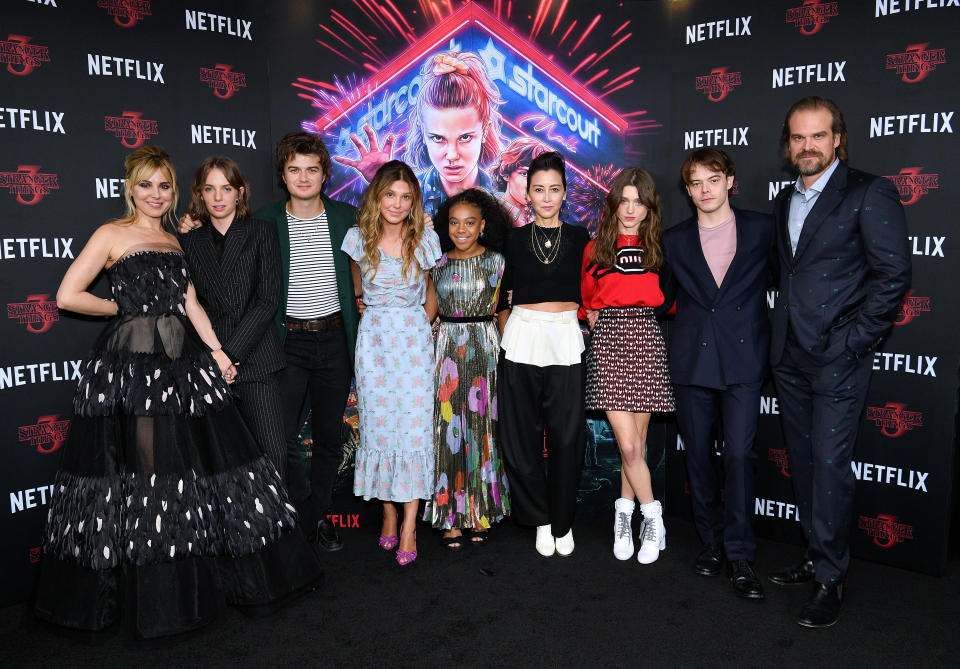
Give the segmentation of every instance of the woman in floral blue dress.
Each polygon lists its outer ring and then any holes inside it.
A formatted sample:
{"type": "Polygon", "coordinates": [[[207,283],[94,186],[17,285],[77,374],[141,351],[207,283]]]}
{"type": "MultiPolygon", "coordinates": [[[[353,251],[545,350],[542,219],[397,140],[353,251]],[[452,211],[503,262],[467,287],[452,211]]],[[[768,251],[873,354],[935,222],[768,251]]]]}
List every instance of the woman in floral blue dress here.
{"type": "Polygon", "coordinates": [[[500,250],[511,219],[494,197],[479,189],[469,189],[449,198],[439,209],[435,225],[444,255],[430,274],[435,286],[441,322],[436,345],[435,400],[433,421],[435,454],[433,495],[427,503],[424,518],[443,531],[444,545],[453,552],[464,546],[463,530],[472,530],[470,542],[477,545],[487,539],[487,529],[510,513],[507,485],[496,436],[497,416],[497,363],[500,335],[495,319],[505,262],[500,250]]]}
{"type": "Polygon", "coordinates": [[[386,550],[397,548],[396,560],[403,567],[417,558],[415,528],[419,500],[429,498],[433,488],[433,446],[432,435],[434,351],[429,322],[436,316],[436,302],[428,272],[441,256],[437,234],[425,226],[420,186],[411,169],[401,161],[389,161],[379,169],[363,195],[356,226],[348,231],[341,248],[353,259],[354,283],[365,306],[358,331],[355,367],[361,444],[356,456],[354,492],[366,499],[377,498],[384,504],[380,546],[386,550]],[[403,522],[398,535],[398,514],[394,503],[403,503],[403,522]]]}

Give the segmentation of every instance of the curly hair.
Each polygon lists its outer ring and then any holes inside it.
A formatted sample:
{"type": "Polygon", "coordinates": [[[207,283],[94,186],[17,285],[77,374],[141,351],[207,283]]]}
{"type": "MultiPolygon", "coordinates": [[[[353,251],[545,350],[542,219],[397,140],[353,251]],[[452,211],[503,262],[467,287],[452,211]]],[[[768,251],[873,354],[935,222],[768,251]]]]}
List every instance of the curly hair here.
{"type": "Polygon", "coordinates": [[[415,256],[415,251],[419,245],[424,231],[424,212],[419,182],[410,167],[402,161],[392,160],[380,167],[364,192],[356,217],[356,223],[360,230],[364,243],[364,254],[363,259],[367,265],[371,280],[375,277],[381,257],[378,246],[383,233],[383,226],[380,209],[381,200],[394,182],[402,181],[410,187],[412,202],[410,213],[404,223],[405,229],[402,234],[402,277],[407,281],[412,267],[415,271],[414,276],[418,277],[422,270],[415,256]]]}
{"type": "Polygon", "coordinates": [[[479,159],[480,166],[487,166],[498,157],[502,149],[501,119],[497,109],[504,102],[497,87],[489,77],[483,59],[471,52],[445,52],[433,56],[422,65],[420,73],[422,83],[408,118],[408,129],[405,140],[406,146],[404,157],[415,170],[422,171],[428,169],[431,164],[424,136],[422,111],[425,106],[438,109],[473,107],[477,109],[483,129],[482,147],[479,159]],[[457,66],[446,68],[440,66],[443,58],[457,66]],[[438,70],[452,70],[438,73],[438,70]]]}
{"type": "Polygon", "coordinates": [[[520,137],[512,142],[500,156],[497,162],[491,169],[491,174],[499,191],[505,191],[507,187],[507,182],[513,172],[522,168],[526,168],[533,159],[542,154],[552,150],[536,138],[520,137]]]}
{"type": "Polygon", "coordinates": [[[450,211],[456,204],[469,204],[478,208],[484,221],[483,237],[481,240],[482,246],[502,254],[507,232],[512,226],[511,217],[496,198],[481,188],[468,189],[450,197],[441,204],[434,219],[434,228],[439,238],[442,251],[446,253],[453,249],[455,245],[450,237],[449,230],[449,219],[450,211]]]}
{"type": "Polygon", "coordinates": [[[641,223],[639,235],[644,250],[642,264],[643,269],[657,269],[661,266],[663,259],[661,243],[662,232],[661,211],[661,200],[652,176],[643,168],[631,167],[621,171],[615,179],[606,197],[604,212],[593,248],[593,260],[599,267],[611,267],[616,263],[618,229],[619,225],[617,214],[625,187],[634,186],[637,190],[641,204],[647,208],[647,215],[641,223]]]}
{"type": "Polygon", "coordinates": [[[278,177],[278,183],[280,187],[286,189],[284,174],[287,163],[297,155],[318,155],[325,185],[330,176],[331,162],[329,153],[320,137],[306,132],[299,131],[285,134],[277,143],[275,151],[275,165],[278,177]]]}
{"type": "Polygon", "coordinates": [[[124,216],[114,222],[122,224],[129,224],[136,220],[138,213],[133,199],[132,190],[134,185],[150,178],[157,169],[162,170],[172,188],[173,195],[171,205],[164,216],[164,221],[172,230],[176,228],[175,213],[179,195],[177,184],[176,172],[169,155],[165,150],[159,147],[146,145],[129,154],[125,160],[125,179],[124,188],[125,210],[124,216]]]}
{"type": "Polygon", "coordinates": [[[204,159],[197,168],[191,188],[188,214],[194,219],[209,221],[210,216],[203,198],[203,191],[209,173],[214,169],[219,169],[236,192],[236,198],[238,202],[236,208],[236,218],[242,219],[251,217],[249,206],[250,189],[237,163],[228,157],[220,156],[211,156],[204,159]]]}

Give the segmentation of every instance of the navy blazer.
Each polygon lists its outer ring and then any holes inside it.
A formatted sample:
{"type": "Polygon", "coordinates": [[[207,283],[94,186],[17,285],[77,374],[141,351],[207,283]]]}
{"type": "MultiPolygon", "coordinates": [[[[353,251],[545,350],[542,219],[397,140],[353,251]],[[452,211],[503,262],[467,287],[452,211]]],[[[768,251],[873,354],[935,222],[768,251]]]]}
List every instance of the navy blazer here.
{"type": "Polygon", "coordinates": [[[222,258],[218,260],[211,236],[211,224],[207,223],[180,237],[198,300],[207,313],[223,348],[237,363],[238,381],[260,379],[284,367],[285,363],[279,335],[274,325],[274,315],[280,301],[281,269],[279,245],[274,227],[271,223],[255,219],[234,219],[225,240],[222,258]]]}
{"type": "Polygon", "coordinates": [[[896,187],[887,179],[852,169],[841,161],[804,221],[795,255],[791,250],[788,226],[790,198],[795,191],[793,187],[783,188],[777,197],[774,210],[779,291],[773,315],[772,365],[780,362],[788,331],[813,360],[824,364],[847,352],[859,357],[871,351],[891,329],[896,310],[911,281],[911,261],[905,217],[896,187]]]}
{"type": "Polygon", "coordinates": [[[722,389],[730,385],[762,381],[766,377],[770,330],[766,301],[766,291],[771,282],[770,260],[774,234],[772,217],[758,212],[734,209],[737,241],[736,252],[720,286],[716,284],[701,247],[697,218],[692,217],[665,231],[663,235],[664,264],[660,274],[666,309],[676,300],[676,316],[670,340],[670,368],[673,383],[722,389]]]}

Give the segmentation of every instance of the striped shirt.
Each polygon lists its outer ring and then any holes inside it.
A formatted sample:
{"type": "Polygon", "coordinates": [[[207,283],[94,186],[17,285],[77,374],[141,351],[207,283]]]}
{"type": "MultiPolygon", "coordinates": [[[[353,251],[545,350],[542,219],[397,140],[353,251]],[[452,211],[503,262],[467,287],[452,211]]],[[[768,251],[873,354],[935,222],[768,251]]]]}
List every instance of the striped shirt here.
{"type": "Polygon", "coordinates": [[[303,220],[286,211],[290,244],[290,272],[287,299],[286,315],[300,319],[309,319],[325,317],[340,311],[332,247],[326,212],[325,210],[315,217],[303,220]]]}

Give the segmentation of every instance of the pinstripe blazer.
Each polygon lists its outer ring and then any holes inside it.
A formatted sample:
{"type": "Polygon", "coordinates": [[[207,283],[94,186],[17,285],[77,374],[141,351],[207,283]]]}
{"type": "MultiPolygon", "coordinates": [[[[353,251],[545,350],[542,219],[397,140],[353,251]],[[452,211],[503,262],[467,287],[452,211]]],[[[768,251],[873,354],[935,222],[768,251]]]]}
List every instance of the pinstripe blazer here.
{"type": "Polygon", "coordinates": [[[225,240],[222,258],[218,260],[211,236],[211,225],[207,223],[179,238],[200,303],[206,311],[224,350],[238,365],[238,381],[259,379],[284,367],[285,363],[277,329],[272,324],[280,300],[281,280],[281,264],[279,246],[275,229],[271,223],[255,219],[236,219],[232,223],[225,240]]]}

